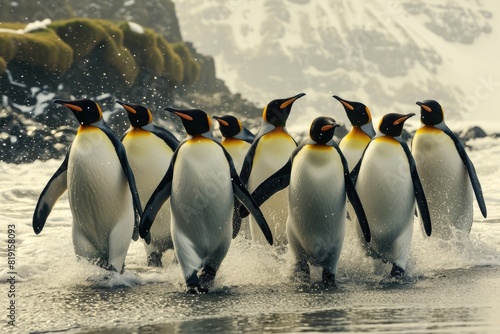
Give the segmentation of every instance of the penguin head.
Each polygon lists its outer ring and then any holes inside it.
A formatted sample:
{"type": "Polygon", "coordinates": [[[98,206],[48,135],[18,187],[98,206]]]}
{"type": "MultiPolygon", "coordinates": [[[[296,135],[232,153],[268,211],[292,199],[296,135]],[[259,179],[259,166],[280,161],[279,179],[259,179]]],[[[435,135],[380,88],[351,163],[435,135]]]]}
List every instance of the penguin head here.
{"type": "Polygon", "coordinates": [[[433,100],[426,100],[422,102],[416,102],[416,104],[420,106],[421,110],[421,122],[426,125],[436,125],[444,121],[444,112],[441,106],[437,101],[433,100]]]}
{"type": "Polygon", "coordinates": [[[241,123],[236,117],[230,115],[226,115],[220,117],[216,116],[212,117],[219,122],[220,126],[220,130],[222,134],[225,138],[230,138],[234,137],[243,130],[243,127],[241,123]]]}
{"type": "Polygon", "coordinates": [[[335,128],[339,126],[333,118],[329,117],[318,117],[314,119],[311,125],[309,135],[312,140],[319,144],[324,144],[332,140],[334,133],[335,128]]]}
{"type": "Polygon", "coordinates": [[[115,102],[123,106],[123,107],[127,112],[128,117],[132,127],[136,128],[140,128],[152,122],[152,114],[150,110],[145,107],[141,105],[134,104],[130,104],[117,100],[115,102]]]}
{"type": "Polygon", "coordinates": [[[373,138],[375,135],[375,130],[373,129],[371,112],[367,106],[360,102],[348,101],[343,99],[338,96],[334,95],[333,97],[340,102],[343,106],[345,110],[350,122],[353,127],[358,127],[370,137],[373,138]]]}
{"type": "Polygon", "coordinates": [[[168,111],[175,114],[180,117],[184,127],[187,133],[192,136],[201,135],[212,138],[211,132],[212,126],[212,122],[209,116],[202,110],[198,109],[194,109],[182,110],[171,108],[165,108],[164,110],[168,111]]]}
{"type": "Polygon", "coordinates": [[[277,99],[272,101],[268,103],[266,107],[264,108],[262,118],[268,123],[276,127],[280,126],[284,127],[291,111],[292,106],[295,101],[301,97],[305,95],[305,93],[301,93],[291,97],[283,99],[277,99]]]}
{"type": "Polygon", "coordinates": [[[54,99],[53,103],[64,105],[70,109],[76,117],[79,123],[83,125],[88,125],[100,121],[102,118],[102,111],[100,107],[96,102],[89,99],[85,99],[69,101],[54,99]]]}
{"type": "Polygon", "coordinates": [[[415,115],[414,113],[406,114],[408,115],[394,113],[391,113],[384,115],[380,122],[379,127],[380,130],[383,134],[394,137],[397,137],[401,135],[404,123],[406,120],[415,115]]]}

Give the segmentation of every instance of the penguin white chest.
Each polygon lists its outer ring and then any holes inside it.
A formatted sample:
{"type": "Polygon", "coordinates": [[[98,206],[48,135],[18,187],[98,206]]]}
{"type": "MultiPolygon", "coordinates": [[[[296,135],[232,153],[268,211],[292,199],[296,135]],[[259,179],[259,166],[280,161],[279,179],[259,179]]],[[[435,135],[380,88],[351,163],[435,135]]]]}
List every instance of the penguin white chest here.
{"type": "Polygon", "coordinates": [[[382,240],[393,240],[405,230],[413,221],[415,198],[408,160],[402,146],[395,140],[382,137],[373,141],[368,147],[364,156],[356,184],[356,188],[370,225],[373,241],[382,240]]]}
{"type": "Polygon", "coordinates": [[[135,129],[123,139],[123,144],[126,150],[129,164],[134,174],[141,202],[143,208],[153,192],[160,182],[168,168],[173,154],[173,152],[164,141],[148,131],[135,129]]]}
{"type": "Polygon", "coordinates": [[[171,205],[176,229],[182,229],[187,234],[198,235],[201,240],[211,239],[207,235],[221,234],[225,236],[232,231],[231,221],[234,200],[228,162],[221,147],[209,139],[193,139],[181,146],[178,152],[174,167],[172,186],[171,205]]]}
{"type": "Polygon", "coordinates": [[[412,144],[412,152],[428,203],[433,225],[433,234],[446,238],[450,237],[450,227],[454,226],[461,230],[470,231],[473,215],[473,192],[467,170],[451,138],[442,131],[431,127],[423,127],[417,131],[412,144]]]}
{"type": "Polygon", "coordinates": [[[241,140],[237,139],[227,139],[222,142],[224,147],[228,152],[231,156],[233,161],[234,166],[237,172],[240,173],[246,155],[251,145],[251,144],[241,140]]]}
{"type": "Polygon", "coordinates": [[[120,163],[115,148],[104,132],[94,126],[87,126],[80,129],[72,145],[68,163],[68,196],[76,228],[80,229],[93,240],[99,240],[100,243],[107,244],[107,239],[112,229],[121,222],[127,222],[132,230],[134,219],[134,213],[132,199],[127,180],[120,163]]]}
{"type": "Polygon", "coordinates": [[[287,232],[289,237],[293,235],[292,239],[299,240],[304,251],[318,259],[328,254],[333,247],[341,247],[345,231],[346,207],[346,197],[343,164],[336,150],[328,146],[310,145],[303,148],[294,159],[291,173],[289,189],[289,210],[287,224],[287,232]]]}
{"type": "Polygon", "coordinates": [[[296,143],[288,134],[282,131],[273,131],[263,136],[258,143],[253,161],[251,174],[248,183],[248,187],[250,192],[254,191],[260,184],[280,168],[285,165],[294,149],[296,148],[296,143]]]}

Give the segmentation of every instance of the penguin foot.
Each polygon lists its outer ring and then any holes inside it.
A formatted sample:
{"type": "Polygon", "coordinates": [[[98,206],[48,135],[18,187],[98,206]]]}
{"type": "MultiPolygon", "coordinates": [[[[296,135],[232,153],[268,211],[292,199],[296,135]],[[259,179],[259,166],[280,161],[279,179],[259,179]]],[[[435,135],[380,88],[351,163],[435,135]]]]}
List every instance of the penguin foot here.
{"type": "Polygon", "coordinates": [[[200,286],[208,291],[208,288],[212,285],[216,275],[216,269],[215,271],[212,267],[206,266],[203,269],[199,278],[200,286]]]}
{"type": "Polygon", "coordinates": [[[310,280],[310,269],[308,263],[305,261],[300,261],[296,263],[295,267],[294,274],[292,277],[292,281],[304,283],[302,282],[309,282],[310,280]]]}
{"type": "Polygon", "coordinates": [[[391,276],[394,277],[401,278],[405,276],[405,270],[395,264],[394,263],[391,272],[391,276]]]}
{"type": "Polygon", "coordinates": [[[162,253],[160,252],[150,252],[152,253],[148,254],[147,261],[147,265],[150,267],[163,267],[162,262],[162,253]]]}
{"type": "Polygon", "coordinates": [[[321,283],[322,287],[328,288],[337,286],[336,285],[335,280],[335,274],[332,273],[325,269],[323,269],[322,275],[322,279],[321,283]]]}
{"type": "MultiPolygon", "coordinates": [[[[199,278],[198,279],[197,273],[195,270],[192,274],[186,281],[187,288],[186,292],[189,294],[201,294],[208,293],[208,287],[202,285],[199,278]]],[[[203,276],[203,272],[202,275],[200,276],[203,276]]]]}
{"type": "MultiPolygon", "coordinates": [[[[118,270],[106,260],[100,258],[96,260],[95,259],[94,264],[104,269],[109,271],[113,271],[118,272],[118,270]]],[[[120,272],[121,273],[125,272],[124,271],[124,266],[123,266],[120,272]]]]}

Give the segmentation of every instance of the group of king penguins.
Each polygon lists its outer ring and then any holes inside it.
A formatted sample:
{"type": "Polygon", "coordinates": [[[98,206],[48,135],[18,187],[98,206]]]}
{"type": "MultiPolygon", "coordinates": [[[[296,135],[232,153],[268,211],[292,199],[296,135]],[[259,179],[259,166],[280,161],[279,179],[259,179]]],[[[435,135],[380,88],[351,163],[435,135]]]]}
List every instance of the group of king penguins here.
{"type": "Polygon", "coordinates": [[[302,93],[288,98],[272,100],[264,109],[258,134],[254,135],[234,116],[211,116],[199,109],[164,108],[181,119],[187,137],[180,142],[170,131],[153,124],[153,113],[145,106],[117,101],[126,111],[131,125],[120,139],[105,122],[100,105],[89,99],[52,101],[71,109],[80,126],[63,162],[41,193],[33,217],[33,228],[36,234],[41,232],[56,201],[67,190],[73,219],[72,234],[75,255],[112,271],[123,272],[125,259],[131,239],[144,238],[148,266],[162,266],[162,254],[173,248],[190,293],[207,293],[234,237],[243,228],[253,241],[278,246],[287,245],[293,256],[294,279],[310,280],[310,265],[322,267],[322,286],[333,286],[346,231],[350,229],[359,236],[359,244],[367,254],[392,264],[391,276],[404,277],[409,255],[415,214],[422,221],[425,234],[450,239],[456,231],[467,236],[472,226],[474,193],[482,213],[486,218],[486,207],[477,175],[461,141],[445,124],[443,108],[434,100],[419,102],[422,125],[414,135],[410,149],[402,136],[403,124],[415,114],[385,114],[380,121],[378,134],[374,131],[370,109],[363,104],[333,96],[344,108],[353,128],[338,144],[333,135],[339,124],[331,117],[316,117],[310,126],[309,137],[298,145],[286,129],[286,123],[295,101],[306,95],[302,93]],[[214,139],[212,118],[219,124],[222,140],[214,139]]]}

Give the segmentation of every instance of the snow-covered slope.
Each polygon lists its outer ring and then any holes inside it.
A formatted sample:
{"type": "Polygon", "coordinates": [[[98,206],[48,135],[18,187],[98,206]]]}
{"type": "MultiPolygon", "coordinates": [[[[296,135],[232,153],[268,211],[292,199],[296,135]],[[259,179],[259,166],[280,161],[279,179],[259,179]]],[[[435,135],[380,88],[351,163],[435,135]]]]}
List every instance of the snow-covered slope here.
{"type": "Polygon", "coordinates": [[[419,112],[414,101],[432,98],[440,101],[447,113],[447,120],[479,118],[486,119],[500,106],[500,76],[499,57],[500,5],[494,0],[435,1],[429,0],[376,1],[346,0],[327,1],[317,0],[257,0],[253,1],[219,0],[204,1],[188,0],[176,0],[175,4],[184,38],[193,41],[201,52],[215,56],[217,73],[233,91],[239,92],[262,106],[270,99],[289,96],[304,91],[308,96],[297,105],[296,114],[291,116],[292,123],[301,124],[320,114],[333,113],[334,117],[345,120],[343,109],[330,95],[337,94],[347,99],[364,101],[376,116],[391,112],[419,112]]]}

